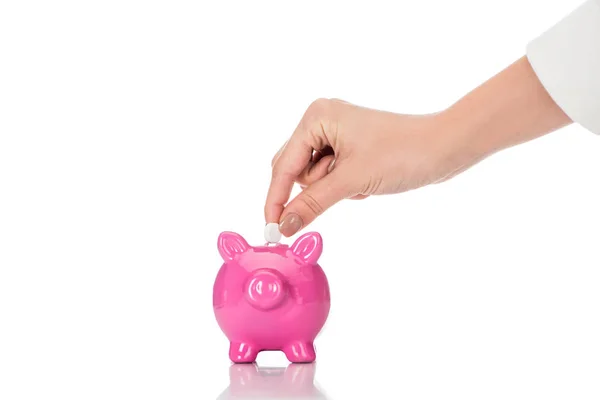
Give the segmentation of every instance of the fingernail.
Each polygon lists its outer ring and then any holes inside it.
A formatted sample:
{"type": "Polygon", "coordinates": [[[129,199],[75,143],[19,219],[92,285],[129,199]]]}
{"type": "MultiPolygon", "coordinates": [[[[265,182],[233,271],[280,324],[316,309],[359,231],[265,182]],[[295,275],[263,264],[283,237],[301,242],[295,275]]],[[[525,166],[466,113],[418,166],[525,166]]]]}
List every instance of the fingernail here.
{"type": "Polygon", "coordinates": [[[302,228],[303,222],[300,216],[294,213],[290,213],[284,218],[280,224],[280,231],[284,236],[289,237],[293,235],[297,232],[302,228]]]}
{"type": "Polygon", "coordinates": [[[330,163],[328,167],[328,168],[327,172],[330,173],[333,169],[334,165],[336,161],[335,157],[330,163]]]}

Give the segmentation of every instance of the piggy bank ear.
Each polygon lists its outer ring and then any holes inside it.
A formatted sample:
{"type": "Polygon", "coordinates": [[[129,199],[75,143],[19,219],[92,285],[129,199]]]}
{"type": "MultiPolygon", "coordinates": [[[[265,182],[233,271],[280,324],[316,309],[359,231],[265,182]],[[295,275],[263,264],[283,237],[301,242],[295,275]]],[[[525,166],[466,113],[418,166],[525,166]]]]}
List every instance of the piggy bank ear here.
{"type": "Polygon", "coordinates": [[[219,235],[218,242],[218,249],[221,256],[225,261],[229,261],[234,259],[237,254],[245,253],[250,247],[244,238],[240,235],[236,233],[232,232],[223,232],[219,235]]]}
{"type": "Polygon", "coordinates": [[[290,249],[292,253],[305,262],[310,263],[316,263],[321,255],[323,247],[322,238],[320,234],[316,232],[310,232],[303,235],[296,240],[290,249]]]}

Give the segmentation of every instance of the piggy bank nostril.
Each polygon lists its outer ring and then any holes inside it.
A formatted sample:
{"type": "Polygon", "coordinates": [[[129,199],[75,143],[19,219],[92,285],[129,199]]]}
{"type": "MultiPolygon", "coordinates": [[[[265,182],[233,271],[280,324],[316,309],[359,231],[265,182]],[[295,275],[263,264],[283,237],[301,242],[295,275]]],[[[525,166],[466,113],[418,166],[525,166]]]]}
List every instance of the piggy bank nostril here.
{"type": "Polygon", "coordinates": [[[245,294],[249,303],[260,309],[266,310],[277,306],[283,299],[285,295],[283,282],[277,273],[266,270],[258,271],[253,273],[246,286],[245,294]]]}

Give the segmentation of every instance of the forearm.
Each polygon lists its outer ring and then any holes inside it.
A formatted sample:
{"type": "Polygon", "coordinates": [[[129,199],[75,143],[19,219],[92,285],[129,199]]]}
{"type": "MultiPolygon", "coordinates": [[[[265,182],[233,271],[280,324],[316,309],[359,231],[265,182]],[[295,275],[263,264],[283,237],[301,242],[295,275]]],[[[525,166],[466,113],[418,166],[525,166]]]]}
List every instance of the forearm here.
{"type": "Polygon", "coordinates": [[[461,147],[451,149],[466,162],[483,158],[495,152],[539,137],[574,122],[593,133],[600,134],[600,0],[586,0],[568,15],[528,44],[526,55],[468,94],[442,114],[450,129],[449,136],[461,147]]]}
{"type": "Polygon", "coordinates": [[[539,137],[570,124],[571,120],[553,100],[538,79],[526,57],[523,57],[489,80],[466,95],[444,112],[442,116],[450,127],[455,140],[467,157],[480,159],[498,151],[539,137]]]}

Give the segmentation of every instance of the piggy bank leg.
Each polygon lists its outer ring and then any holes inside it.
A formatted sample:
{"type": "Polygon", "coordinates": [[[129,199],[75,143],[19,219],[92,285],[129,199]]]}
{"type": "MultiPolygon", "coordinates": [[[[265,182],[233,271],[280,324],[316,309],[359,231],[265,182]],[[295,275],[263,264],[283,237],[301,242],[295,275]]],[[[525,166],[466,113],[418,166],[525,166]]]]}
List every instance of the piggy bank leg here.
{"type": "Polygon", "coordinates": [[[289,344],[282,349],[288,360],[293,363],[310,363],[316,360],[316,356],[314,346],[312,342],[296,341],[289,344]]]}
{"type": "Polygon", "coordinates": [[[258,349],[254,346],[248,343],[240,342],[230,342],[229,356],[230,360],[235,363],[252,363],[255,361],[258,354],[258,349]]]}

